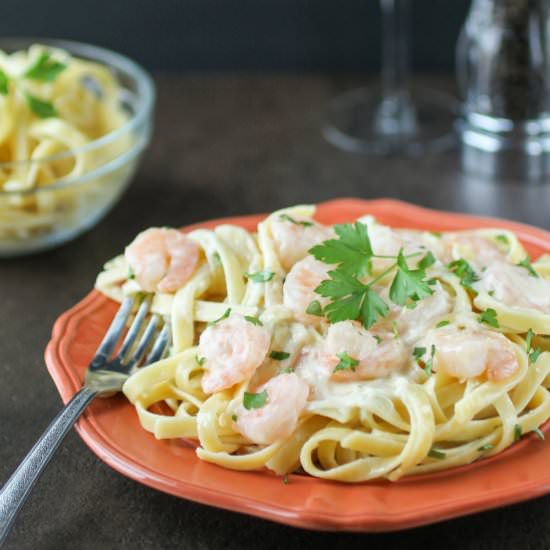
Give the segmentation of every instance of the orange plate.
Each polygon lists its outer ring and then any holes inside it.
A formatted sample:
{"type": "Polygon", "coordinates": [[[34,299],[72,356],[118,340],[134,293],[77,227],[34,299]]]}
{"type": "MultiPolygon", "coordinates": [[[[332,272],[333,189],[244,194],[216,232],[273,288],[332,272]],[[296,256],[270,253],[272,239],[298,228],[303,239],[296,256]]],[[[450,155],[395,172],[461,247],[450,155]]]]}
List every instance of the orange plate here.
{"type": "MultiPolygon", "coordinates": [[[[77,429],[86,443],[99,458],[121,473],[151,487],[183,498],[296,526],[315,529],[371,532],[397,530],[435,522],[540,496],[550,492],[550,446],[531,435],[499,455],[470,465],[439,473],[404,479],[393,483],[384,481],[353,484],[325,481],[301,475],[290,475],[288,484],[283,484],[281,478],[264,471],[250,472],[232,471],[200,461],[192,447],[179,440],[158,440],[141,428],[134,408],[121,396],[96,400],[79,421],[77,429]],[[335,506],[338,501],[346,505],[335,506]]],[[[86,367],[117,309],[117,304],[93,290],[87,297],[61,316],[55,324],[52,337],[46,351],[46,364],[64,401],[68,401],[81,385],[86,367]]],[[[533,257],[550,250],[550,234],[539,229],[511,222],[429,210],[394,200],[364,200],[344,199],[320,204],[315,218],[327,224],[351,221],[365,214],[372,214],[384,224],[428,230],[450,230],[497,226],[515,231],[533,257]]],[[[263,215],[208,221],[199,227],[212,227],[220,223],[234,223],[253,231],[263,215]]]]}

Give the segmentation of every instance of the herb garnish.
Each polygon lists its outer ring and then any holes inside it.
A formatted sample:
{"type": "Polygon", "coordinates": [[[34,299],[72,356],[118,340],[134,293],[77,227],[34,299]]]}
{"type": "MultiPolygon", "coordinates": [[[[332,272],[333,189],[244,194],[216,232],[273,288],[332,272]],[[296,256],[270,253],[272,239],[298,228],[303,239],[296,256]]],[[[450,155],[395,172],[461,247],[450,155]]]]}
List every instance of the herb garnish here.
{"type": "Polygon", "coordinates": [[[492,444],[488,443],[483,445],[478,448],[478,451],[483,452],[493,449],[494,446],[492,444]]]}
{"type": "Polygon", "coordinates": [[[358,360],[351,357],[345,351],[336,355],[340,360],[332,372],[336,372],[342,370],[350,370],[355,372],[356,367],[360,364],[358,360]]]}
{"type": "Polygon", "coordinates": [[[472,286],[473,283],[479,280],[479,278],[469,263],[462,258],[452,262],[447,265],[448,269],[456,275],[460,280],[460,284],[465,288],[473,293],[478,294],[472,286]]]}
{"type": "Polygon", "coordinates": [[[429,233],[435,237],[439,239],[442,238],[442,232],[438,231],[430,231],[429,233]]]}
{"type": "MultiPolygon", "coordinates": [[[[432,345],[430,349],[430,356],[427,361],[425,361],[423,369],[429,377],[432,375],[433,365],[433,361],[436,351],[435,345],[432,345]]],[[[427,347],[415,347],[413,351],[413,356],[417,362],[423,361],[422,357],[423,358],[427,351],[427,347]]]]}
{"type": "Polygon", "coordinates": [[[23,77],[32,80],[43,82],[51,82],[55,80],[60,73],[66,69],[66,65],[51,58],[51,54],[47,52],[42,52],[27,69],[23,74],[23,77]]]}
{"type": "Polygon", "coordinates": [[[58,113],[52,103],[42,100],[25,91],[24,96],[28,106],[34,114],[40,118],[46,118],[57,117],[58,113]]]}
{"type": "Polygon", "coordinates": [[[526,342],[526,351],[530,362],[535,363],[542,352],[542,350],[540,347],[532,348],[532,340],[535,334],[531,328],[527,331],[526,342]]]}
{"type": "Polygon", "coordinates": [[[245,273],[244,276],[250,280],[254,282],[261,283],[270,281],[274,277],[275,273],[271,271],[266,270],[253,273],[245,273]]]}
{"type": "Polygon", "coordinates": [[[290,357],[290,353],[282,351],[280,351],[272,350],[270,354],[270,358],[281,361],[286,359],[290,357]]]}
{"type": "Polygon", "coordinates": [[[265,390],[259,393],[253,393],[245,392],[243,398],[243,404],[244,408],[248,410],[257,409],[262,407],[266,404],[268,397],[267,391],[265,390]]]}
{"type": "Polygon", "coordinates": [[[413,351],[413,355],[414,357],[417,361],[421,360],[425,353],[426,353],[427,349],[426,347],[415,347],[413,351]]]}
{"type": "Polygon", "coordinates": [[[213,321],[209,322],[208,325],[209,326],[210,326],[214,325],[223,320],[229,317],[231,313],[231,308],[227,308],[223,315],[213,321]]]}
{"type": "Polygon", "coordinates": [[[305,311],[310,315],[319,316],[321,317],[324,316],[323,309],[319,301],[315,300],[309,304],[305,311]]]}
{"type": "Polygon", "coordinates": [[[282,479],[283,484],[288,484],[289,482],[288,474],[285,474],[282,479]]]}
{"type": "Polygon", "coordinates": [[[522,435],[522,429],[520,425],[519,424],[515,424],[514,429],[514,441],[518,441],[521,437],[522,435]]]}
{"type": "Polygon", "coordinates": [[[479,315],[478,319],[480,323],[484,323],[495,328],[500,328],[500,326],[497,319],[497,315],[496,311],[492,308],[488,308],[488,309],[484,311],[479,315]]]}
{"type": "Polygon", "coordinates": [[[446,458],[446,454],[438,449],[433,448],[428,452],[428,456],[432,458],[438,459],[442,459],[446,458]]]}
{"type": "Polygon", "coordinates": [[[436,261],[435,257],[434,256],[431,251],[428,251],[426,255],[419,261],[417,267],[421,269],[426,269],[432,266],[436,261]]]}
{"type": "Polygon", "coordinates": [[[450,324],[450,321],[448,320],[442,320],[436,324],[435,328],[440,328],[446,326],[450,324]]]}
{"type": "Polygon", "coordinates": [[[300,225],[304,227],[310,227],[314,225],[313,222],[307,221],[298,221],[293,218],[287,214],[282,214],[278,217],[283,220],[288,221],[296,225],[300,225]]]}
{"type": "Polygon", "coordinates": [[[232,414],[231,419],[232,417],[232,420],[236,422],[238,418],[236,414],[232,414]]]}
{"type": "Polygon", "coordinates": [[[206,358],[204,357],[199,357],[197,354],[196,356],[196,361],[199,366],[203,366],[205,364],[206,360],[206,358]]]}
{"type": "Polygon", "coordinates": [[[244,318],[247,321],[254,325],[259,326],[263,326],[263,324],[259,318],[253,316],[249,316],[245,315],[244,318]]]}
{"type": "Polygon", "coordinates": [[[496,240],[502,243],[507,246],[511,245],[510,244],[508,236],[504,234],[500,234],[495,236],[496,240]]]}
{"type": "Polygon", "coordinates": [[[9,90],[8,89],[8,84],[9,80],[6,74],[0,68],[0,94],[3,95],[7,95],[9,90]]]}
{"type": "Polygon", "coordinates": [[[535,270],[534,269],[531,263],[531,259],[529,255],[527,255],[524,259],[517,264],[519,266],[524,268],[528,271],[529,275],[533,277],[538,278],[539,276],[535,270]]]}

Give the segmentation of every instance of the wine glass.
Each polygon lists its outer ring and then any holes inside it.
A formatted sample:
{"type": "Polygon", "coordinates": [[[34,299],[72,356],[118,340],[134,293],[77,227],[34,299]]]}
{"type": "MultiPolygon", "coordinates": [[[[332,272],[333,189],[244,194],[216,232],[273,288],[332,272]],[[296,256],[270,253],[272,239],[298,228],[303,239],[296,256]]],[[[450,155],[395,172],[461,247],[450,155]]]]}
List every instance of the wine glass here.
{"type": "Polygon", "coordinates": [[[454,123],[458,112],[457,101],[447,94],[430,89],[411,88],[409,82],[409,0],[381,0],[382,22],[382,72],[380,86],[352,90],[336,97],[328,105],[323,126],[323,134],[330,143],[346,151],[369,154],[405,153],[411,155],[445,150],[455,143],[454,123]]]}

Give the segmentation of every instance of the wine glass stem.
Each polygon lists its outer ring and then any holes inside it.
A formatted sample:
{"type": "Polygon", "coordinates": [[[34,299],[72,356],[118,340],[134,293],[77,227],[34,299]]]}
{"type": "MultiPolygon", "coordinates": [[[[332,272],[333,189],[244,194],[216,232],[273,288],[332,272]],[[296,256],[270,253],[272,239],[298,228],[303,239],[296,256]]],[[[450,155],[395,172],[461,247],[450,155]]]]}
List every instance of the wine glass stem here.
{"type": "Polygon", "coordinates": [[[409,45],[409,0],[381,0],[382,22],[382,100],[376,118],[376,126],[381,133],[401,135],[414,133],[416,128],[416,119],[414,107],[410,98],[408,78],[409,74],[409,59],[408,55],[409,45]]]}

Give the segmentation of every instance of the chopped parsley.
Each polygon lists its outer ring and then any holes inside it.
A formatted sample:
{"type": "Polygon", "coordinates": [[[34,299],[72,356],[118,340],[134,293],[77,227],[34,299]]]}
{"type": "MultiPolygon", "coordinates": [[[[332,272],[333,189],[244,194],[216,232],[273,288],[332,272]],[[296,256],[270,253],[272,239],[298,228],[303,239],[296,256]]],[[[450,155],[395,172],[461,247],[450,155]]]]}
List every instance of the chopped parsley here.
{"type": "Polygon", "coordinates": [[[282,351],[280,351],[272,350],[270,354],[270,358],[280,361],[284,360],[290,357],[290,353],[282,351]]]}
{"type": "Polygon", "coordinates": [[[274,277],[275,273],[271,271],[266,270],[253,273],[244,273],[245,277],[254,282],[261,283],[270,281],[274,277]]]}
{"type": "Polygon", "coordinates": [[[522,429],[520,425],[519,424],[515,424],[514,429],[514,441],[519,441],[522,435],[522,429]]]}
{"type": "Polygon", "coordinates": [[[478,319],[480,323],[484,323],[492,327],[496,328],[500,328],[500,326],[497,319],[497,315],[496,311],[492,308],[488,308],[488,309],[484,311],[479,315],[478,319]]]}
{"type": "Polygon", "coordinates": [[[537,278],[539,277],[537,273],[534,269],[531,263],[531,259],[529,255],[527,255],[524,259],[520,261],[517,265],[526,269],[528,272],[530,276],[537,278]]]}
{"type": "Polygon", "coordinates": [[[446,458],[446,454],[438,449],[433,448],[428,452],[428,456],[435,459],[442,459],[446,458]]]}
{"type": "Polygon", "coordinates": [[[45,101],[34,96],[25,91],[24,96],[27,104],[31,111],[37,116],[42,119],[54,117],[58,116],[57,110],[55,108],[52,103],[45,101]]]}
{"type": "Polygon", "coordinates": [[[439,239],[442,238],[442,232],[438,231],[430,231],[429,233],[433,236],[439,239]]]}
{"type": "Polygon", "coordinates": [[[248,410],[257,409],[262,407],[266,404],[268,399],[268,395],[266,390],[259,393],[253,393],[245,392],[243,398],[243,404],[244,408],[248,410]]]}
{"type": "Polygon", "coordinates": [[[542,350],[540,347],[532,348],[532,341],[535,334],[531,328],[527,331],[526,342],[526,351],[530,362],[535,363],[542,352],[542,350]]]}
{"type": "Polygon", "coordinates": [[[375,339],[378,345],[379,344],[382,342],[382,338],[381,337],[377,335],[373,335],[373,336],[375,339]]]}
{"type": "Polygon", "coordinates": [[[334,369],[333,372],[344,370],[350,370],[355,372],[356,367],[360,364],[358,360],[351,357],[345,352],[336,355],[340,360],[334,369]]]}
{"type": "Polygon", "coordinates": [[[478,448],[478,451],[483,452],[493,449],[494,446],[492,444],[488,443],[483,445],[478,448]]]}
{"type": "Polygon", "coordinates": [[[450,321],[448,320],[442,320],[436,324],[436,328],[440,328],[446,326],[450,324],[450,321]]]}
{"type": "Polygon", "coordinates": [[[480,279],[479,278],[469,263],[465,260],[461,258],[452,262],[447,265],[448,269],[456,275],[460,279],[460,283],[464,288],[476,294],[478,293],[473,289],[472,284],[480,279]]]}
{"type": "Polygon", "coordinates": [[[399,332],[397,324],[395,320],[392,320],[391,323],[392,331],[395,339],[399,338],[400,335],[399,332]]]}
{"type": "Polygon", "coordinates": [[[295,369],[292,367],[287,367],[281,370],[280,369],[280,374],[291,374],[293,373],[295,369]]]}
{"type": "Polygon", "coordinates": [[[291,217],[290,215],[286,214],[282,214],[278,217],[282,220],[287,221],[296,225],[300,225],[304,227],[310,227],[314,225],[313,222],[307,221],[298,221],[291,217]]]}
{"type": "Polygon", "coordinates": [[[428,251],[426,255],[421,259],[417,266],[418,268],[422,269],[426,269],[432,266],[436,261],[435,257],[434,256],[431,251],[428,251]]]}
{"type": "Polygon", "coordinates": [[[287,474],[285,474],[282,479],[282,483],[284,484],[288,484],[289,483],[289,479],[287,474]]]}
{"type": "Polygon", "coordinates": [[[306,309],[306,313],[310,314],[311,315],[318,316],[322,317],[324,315],[322,306],[318,300],[315,300],[310,303],[306,309]]]}
{"type": "Polygon", "coordinates": [[[128,272],[127,279],[130,280],[135,279],[135,274],[131,266],[128,267],[128,272]]]}
{"type": "Polygon", "coordinates": [[[196,361],[199,366],[203,366],[205,364],[206,360],[206,358],[204,357],[199,357],[197,354],[196,359],[196,361]]]}
{"type": "Polygon", "coordinates": [[[236,422],[238,418],[236,414],[232,414],[231,419],[232,417],[232,420],[236,422]]]}
{"type": "Polygon", "coordinates": [[[6,74],[0,68],[0,94],[3,95],[7,95],[9,90],[8,87],[9,80],[6,74]]]}
{"type": "Polygon", "coordinates": [[[231,308],[227,308],[223,315],[213,321],[209,322],[208,325],[209,326],[215,325],[221,321],[229,317],[231,313],[231,308]]]}
{"type": "Polygon", "coordinates": [[[65,64],[51,58],[51,54],[47,52],[42,52],[26,70],[23,74],[24,78],[41,82],[53,82],[61,72],[65,70],[67,66],[65,64]]]}
{"type": "Polygon", "coordinates": [[[500,234],[495,237],[497,241],[509,247],[510,243],[508,236],[504,234],[500,234]]]}
{"type": "Polygon", "coordinates": [[[416,360],[418,361],[422,359],[422,358],[425,354],[427,350],[427,348],[425,347],[415,347],[413,351],[413,355],[416,360]]]}
{"type": "Polygon", "coordinates": [[[259,318],[253,316],[249,316],[245,315],[244,318],[245,320],[254,325],[259,326],[263,326],[263,324],[259,318]]]}
{"type": "Polygon", "coordinates": [[[432,375],[433,367],[433,360],[435,355],[436,349],[435,345],[431,346],[430,354],[430,358],[426,361],[424,369],[427,375],[430,376],[432,375]]]}

